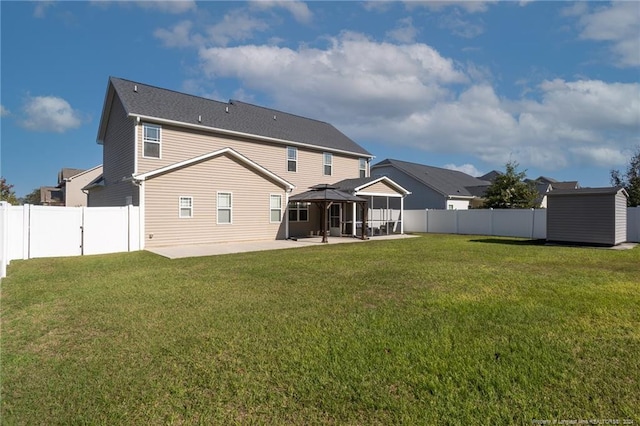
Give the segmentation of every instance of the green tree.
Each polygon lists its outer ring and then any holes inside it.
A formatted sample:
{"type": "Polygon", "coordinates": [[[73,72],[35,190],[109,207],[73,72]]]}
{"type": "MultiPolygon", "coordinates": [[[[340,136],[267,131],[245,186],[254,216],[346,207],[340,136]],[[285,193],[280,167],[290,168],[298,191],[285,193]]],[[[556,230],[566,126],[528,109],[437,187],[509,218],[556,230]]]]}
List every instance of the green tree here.
{"type": "Polygon", "coordinates": [[[5,201],[13,205],[17,205],[18,201],[16,196],[13,190],[13,185],[7,183],[5,178],[3,176],[0,180],[0,201],[5,201]]]}
{"type": "Polygon", "coordinates": [[[629,196],[627,203],[629,207],[633,207],[640,206],[640,145],[638,145],[633,153],[626,172],[623,176],[619,170],[611,170],[611,185],[625,188],[629,196]]]}
{"type": "Polygon", "coordinates": [[[40,188],[36,188],[30,193],[24,197],[23,202],[24,204],[39,205],[41,204],[41,193],[40,188]]]}
{"type": "Polygon", "coordinates": [[[525,183],[526,171],[518,172],[517,169],[519,165],[516,161],[509,161],[505,167],[505,173],[499,175],[486,190],[484,208],[519,209],[532,208],[537,207],[538,192],[532,183],[525,183]]]}

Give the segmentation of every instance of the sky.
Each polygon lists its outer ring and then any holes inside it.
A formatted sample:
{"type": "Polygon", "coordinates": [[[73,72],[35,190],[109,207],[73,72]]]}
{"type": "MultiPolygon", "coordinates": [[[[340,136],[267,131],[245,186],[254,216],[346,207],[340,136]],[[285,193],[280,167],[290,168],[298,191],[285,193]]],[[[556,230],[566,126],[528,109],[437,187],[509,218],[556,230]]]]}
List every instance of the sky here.
{"type": "Polygon", "coordinates": [[[0,86],[0,173],[21,197],[44,185],[56,185],[58,171],[65,167],[87,169],[102,163],[102,147],[95,142],[109,75],[222,101],[235,99],[329,122],[376,156],[373,163],[389,158],[460,170],[477,177],[492,170],[504,170],[506,162],[515,161],[530,179],[543,175],[560,180],[576,180],[584,187],[610,186],[610,169],[625,170],[640,139],[640,2],[459,1],[421,2],[310,2],[290,1],[212,2],[175,1],[0,2],[1,25],[0,86]]]}

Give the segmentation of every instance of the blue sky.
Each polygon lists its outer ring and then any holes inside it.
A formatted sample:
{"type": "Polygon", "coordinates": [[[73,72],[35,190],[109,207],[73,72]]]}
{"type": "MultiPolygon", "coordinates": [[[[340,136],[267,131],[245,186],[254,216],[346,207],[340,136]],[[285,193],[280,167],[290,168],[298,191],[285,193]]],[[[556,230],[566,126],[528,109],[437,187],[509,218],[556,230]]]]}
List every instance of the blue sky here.
{"type": "Polygon", "coordinates": [[[95,141],[109,75],[220,100],[238,99],[330,122],[375,155],[375,161],[392,158],[461,170],[476,176],[503,167],[508,160],[516,160],[529,177],[547,176],[562,180],[578,180],[582,186],[608,186],[610,168],[625,169],[634,148],[640,144],[640,2],[364,2],[315,2],[281,1],[239,2],[0,2],[1,24],[1,173],[21,197],[42,185],[54,185],[61,167],[90,168],[102,162],[102,149],[95,141]]]}

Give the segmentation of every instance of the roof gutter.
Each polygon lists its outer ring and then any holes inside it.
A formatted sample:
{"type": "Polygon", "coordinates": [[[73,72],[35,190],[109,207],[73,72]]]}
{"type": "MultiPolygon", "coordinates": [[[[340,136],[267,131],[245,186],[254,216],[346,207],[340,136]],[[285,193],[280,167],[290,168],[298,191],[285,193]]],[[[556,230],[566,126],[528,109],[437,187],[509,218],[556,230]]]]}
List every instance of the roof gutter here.
{"type": "Polygon", "coordinates": [[[286,145],[304,147],[319,150],[364,157],[371,159],[375,157],[371,154],[367,154],[314,145],[306,143],[274,138],[230,130],[207,126],[182,122],[173,120],[141,115],[133,113],[129,113],[128,116],[147,121],[154,122],[205,131],[220,133],[228,135],[254,139],[286,145]]]}

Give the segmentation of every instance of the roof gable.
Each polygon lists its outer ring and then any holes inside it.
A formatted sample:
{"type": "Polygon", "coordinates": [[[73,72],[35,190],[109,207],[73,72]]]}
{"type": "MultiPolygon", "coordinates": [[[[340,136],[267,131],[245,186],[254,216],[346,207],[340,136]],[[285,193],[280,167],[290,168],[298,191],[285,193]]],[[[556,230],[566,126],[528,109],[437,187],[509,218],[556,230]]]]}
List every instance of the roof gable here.
{"type": "Polygon", "coordinates": [[[372,170],[380,166],[391,166],[415,179],[424,185],[427,186],[445,196],[473,197],[475,191],[470,191],[469,188],[487,186],[492,183],[474,177],[458,171],[391,159],[386,159],[372,166],[372,170]]]}
{"type": "Polygon", "coordinates": [[[230,148],[223,148],[225,149],[218,150],[196,157],[147,172],[133,176],[134,181],[144,181],[161,174],[168,173],[177,169],[190,166],[190,165],[223,155],[228,155],[240,161],[255,171],[267,176],[280,184],[285,188],[291,190],[295,188],[295,185],[294,185],[263,167],[236,151],[230,148]]]}
{"type": "Polygon", "coordinates": [[[358,193],[380,182],[382,182],[399,193],[406,195],[412,194],[407,190],[385,175],[381,177],[371,177],[348,179],[343,180],[336,183],[333,185],[341,190],[353,193],[358,193]]]}
{"type": "Polygon", "coordinates": [[[105,131],[111,102],[114,95],[119,97],[128,115],[148,120],[166,121],[176,125],[193,126],[205,130],[233,133],[250,137],[255,137],[293,145],[305,145],[328,150],[357,154],[372,158],[369,152],[328,123],[234,100],[226,103],[118,78],[110,77],[98,139],[102,140],[105,131]]]}

